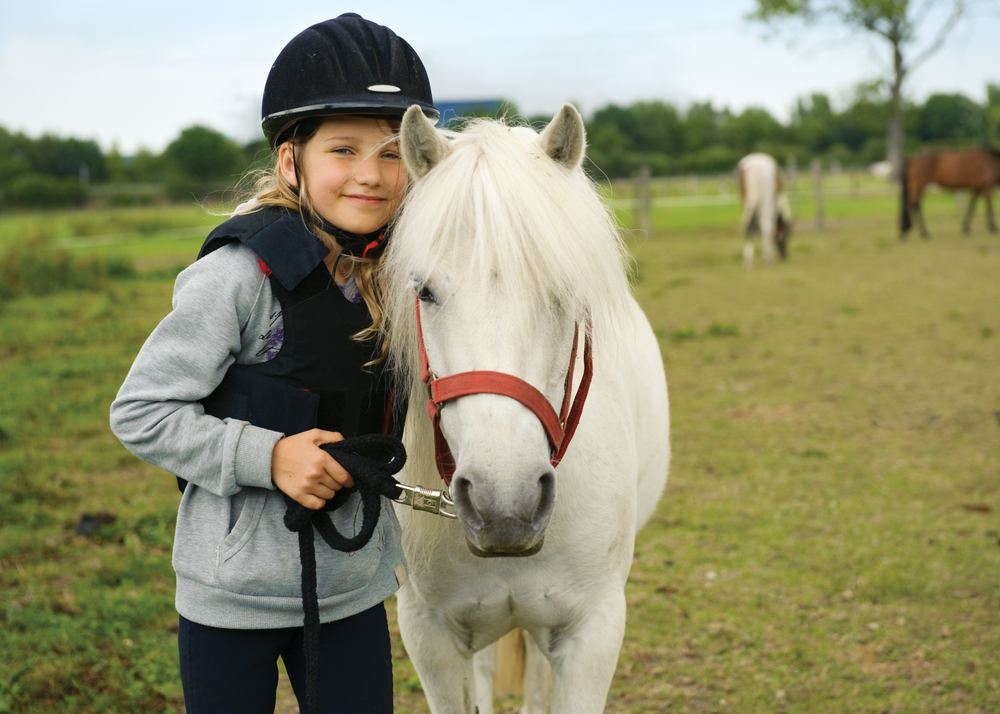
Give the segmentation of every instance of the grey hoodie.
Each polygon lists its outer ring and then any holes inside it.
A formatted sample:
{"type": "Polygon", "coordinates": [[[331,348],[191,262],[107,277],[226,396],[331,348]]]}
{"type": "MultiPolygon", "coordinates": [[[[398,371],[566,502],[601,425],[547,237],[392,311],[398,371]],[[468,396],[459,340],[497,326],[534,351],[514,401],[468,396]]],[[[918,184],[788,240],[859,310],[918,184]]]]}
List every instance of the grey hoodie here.
{"type": "MultiPolygon", "coordinates": [[[[179,507],[172,559],[177,576],[176,608],[186,619],[209,626],[237,629],[262,629],[300,626],[303,621],[297,535],[284,527],[285,500],[270,480],[272,448],[283,435],[233,419],[221,420],[205,414],[199,400],[212,393],[234,361],[247,364],[263,362],[274,355],[275,336],[281,328],[281,309],[253,251],[239,243],[232,243],[201,258],[179,275],[174,287],[173,308],[147,339],[111,407],[111,430],[136,457],[189,481],[179,507]]],[[[317,535],[317,590],[322,623],[359,613],[389,597],[406,578],[398,522],[390,503],[384,498],[378,526],[369,544],[351,555],[334,551],[317,535]]],[[[344,506],[330,514],[338,531],[349,537],[361,527],[360,497],[355,493],[344,506]]]]}

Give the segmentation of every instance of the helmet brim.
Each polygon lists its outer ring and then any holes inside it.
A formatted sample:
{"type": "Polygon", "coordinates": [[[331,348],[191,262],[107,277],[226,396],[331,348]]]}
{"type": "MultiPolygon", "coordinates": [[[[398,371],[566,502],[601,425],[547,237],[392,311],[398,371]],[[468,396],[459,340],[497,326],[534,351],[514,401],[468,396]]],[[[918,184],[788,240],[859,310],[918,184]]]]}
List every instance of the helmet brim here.
{"type": "Polygon", "coordinates": [[[262,120],[262,129],[266,139],[273,149],[281,143],[279,139],[289,131],[297,122],[310,117],[333,115],[358,115],[401,118],[410,106],[418,105],[427,117],[436,122],[440,116],[439,109],[425,102],[399,97],[398,101],[372,100],[339,98],[335,101],[306,106],[273,113],[262,120]]]}

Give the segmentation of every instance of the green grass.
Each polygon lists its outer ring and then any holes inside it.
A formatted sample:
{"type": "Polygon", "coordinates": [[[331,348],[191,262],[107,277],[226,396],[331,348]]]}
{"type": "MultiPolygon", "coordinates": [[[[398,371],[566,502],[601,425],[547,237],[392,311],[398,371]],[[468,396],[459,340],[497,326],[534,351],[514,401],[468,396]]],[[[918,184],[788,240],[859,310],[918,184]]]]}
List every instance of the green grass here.
{"type": "MultiPolygon", "coordinates": [[[[881,215],[871,206],[848,206],[819,233],[800,220],[785,264],[745,272],[734,219],[715,216],[718,207],[672,208],[654,216],[654,236],[631,240],[638,294],[660,341],[671,392],[673,462],[667,490],[652,521],[639,535],[627,597],[630,607],[626,637],[606,711],[622,714],[645,712],[1000,712],[1000,383],[995,377],[1000,358],[1000,237],[983,235],[981,213],[970,238],[960,237],[955,201],[944,195],[926,210],[933,239],[897,240],[894,202],[886,196],[881,215]]],[[[0,712],[174,712],[182,706],[176,652],[170,548],[178,496],[172,477],[131,457],[107,430],[108,406],[144,339],[169,308],[172,280],[151,277],[99,284],[95,289],[0,301],[0,577],[0,712]],[[82,515],[106,512],[115,517],[88,537],[76,533],[82,515]]],[[[429,711],[397,631],[391,599],[397,713],[429,711]]],[[[288,688],[281,686],[278,712],[296,711],[288,688]]],[[[0,221],[0,235],[11,238],[10,220],[0,221]]],[[[517,699],[509,699],[499,710],[513,714],[517,699]]],[[[189,263],[193,251],[167,255],[189,263]]],[[[115,248],[107,245],[86,248],[97,255],[115,248]]]]}
{"type": "Polygon", "coordinates": [[[195,205],[175,205],[163,207],[124,208],[93,210],[83,209],[68,211],[42,211],[7,214],[0,218],[0,247],[23,241],[25,237],[39,235],[50,240],[62,240],[106,238],[122,238],[130,236],[153,236],[160,232],[195,227],[202,227],[208,230],[222,219],[211,214],[218,209],[213,206],[203,207],[195,205]]]}
{"type": "Polygon", "coordinates": [[[189,264],[195,257],[208,232],[225,218],[216,214],[223,209],[217,206],[175,206],[19,213],[0,216],[0,255],[31,244],[45,244],[50,250],[67,251],[76,258],[96,257],[131,260],[140,269],[163,269],[189,264]]]}
{"type": "Polygon", "coordinates": [[[891,221],[857,221],[822,233],[801,231],[791,244],[791,261],[771,269],[741,270],[738,240],[730,233],[656,237],[637,246],[639,297],[660,337],[672,398],[674,460],[668,489],[652,524],[640,534],[628,594],[632,615],[608,711],[974,712],[1000,709],[1000,616],[1000,385],[994,376],[999,359],[1000,238],[962,238],[937,214],[934,240],[897,242],[891,221]],[[733,325],[739,333],[720,337],[712,325],[733,325]]]}
{"type": "Polygon", "coordinates": [[[180,695],[174,640],[173,581],[170,552],[176,503],[162,474],[138,462],[119,445],[107,428],[108,407],[138,348],[169,306],[170,281],[109,284],[99,291],[57,293],[43,298],[30,296],[0,303],[0,390],[5,396],[0,416],[0,560],[0,712],[171,712],[180,695]],[[116,518],[86,538],[75,531],[83,514],[112,513],[116,518]]]}

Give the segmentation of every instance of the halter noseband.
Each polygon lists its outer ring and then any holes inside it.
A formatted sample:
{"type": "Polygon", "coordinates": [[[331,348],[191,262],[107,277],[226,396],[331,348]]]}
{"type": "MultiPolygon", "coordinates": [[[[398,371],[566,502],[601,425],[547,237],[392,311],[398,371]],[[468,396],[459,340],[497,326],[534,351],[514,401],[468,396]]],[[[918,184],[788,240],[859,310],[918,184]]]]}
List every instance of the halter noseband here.
{"type": "Polygon", "coordinates": [[[591,325],[586,326],[584,338],[584,372],[575,398],[571,398],[580,324],[575,325],[573,340],[561,409],[558,415],[544,395],[532,385],[514,375],[493,371],[468,371],[440,378],[434,377],[430,371],[422,332],[419,296],[416,301],[416,318],[421,364],[421,380],[428,385],[430,394],[427,409],[434,428],[435,458],[438,472],[449,487],[457,466],[440,427],[440,408],[444,403],[468,395],[484,393],[495,394],[513,398],[532,411],[541,422],[549,441],[552,467],[557,466],[563,458],[577,427],[590,386],[593,372],[591,325]]]}

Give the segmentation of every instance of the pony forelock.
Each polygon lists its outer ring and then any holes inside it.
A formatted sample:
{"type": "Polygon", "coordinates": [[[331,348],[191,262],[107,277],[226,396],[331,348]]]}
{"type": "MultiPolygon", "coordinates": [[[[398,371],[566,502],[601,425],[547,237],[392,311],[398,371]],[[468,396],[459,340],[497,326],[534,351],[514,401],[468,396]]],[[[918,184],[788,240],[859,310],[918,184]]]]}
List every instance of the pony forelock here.
{"type": "Polygon", "coordinates": [[[460,281],[466,292],[502,285],[505,310],[528,313],[555,304],[578,321],[593,320],[597,330],[612,336],[616,329],[615,320],[630,292],[624,268],[626,256],[616,225],[589,178],[578,168],[572,172],[558,165],[542,152],[535,131],[494,120],[470,121],[461,133],[448,135],[455,151],[410,189],[394,228],[384,264],[392,363],[408,379],[419,367],[416,343],[412,281],[415,276],[430,277],[442,272],[460,281]]]}

